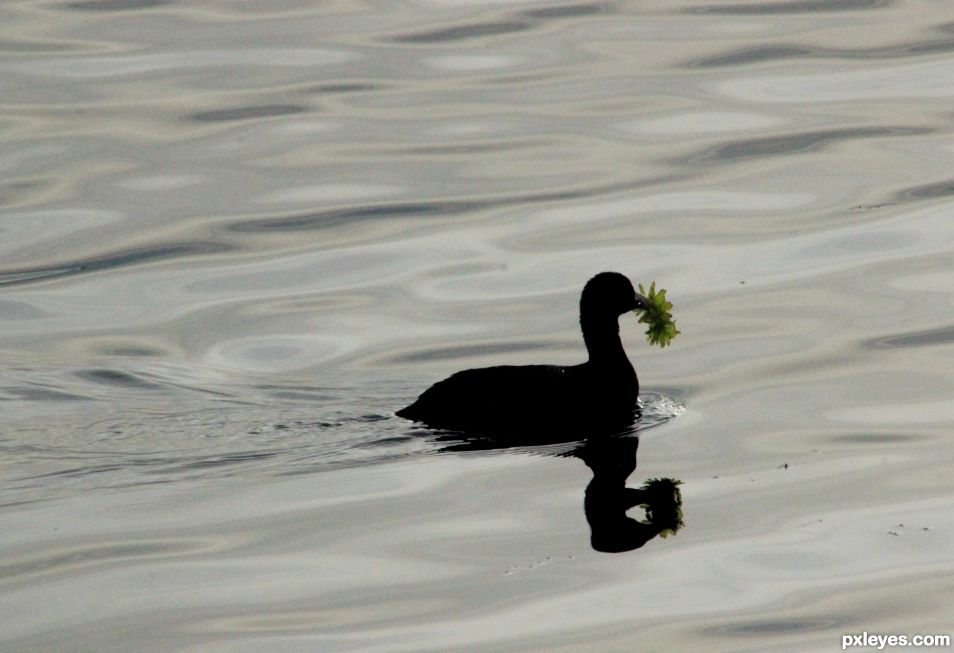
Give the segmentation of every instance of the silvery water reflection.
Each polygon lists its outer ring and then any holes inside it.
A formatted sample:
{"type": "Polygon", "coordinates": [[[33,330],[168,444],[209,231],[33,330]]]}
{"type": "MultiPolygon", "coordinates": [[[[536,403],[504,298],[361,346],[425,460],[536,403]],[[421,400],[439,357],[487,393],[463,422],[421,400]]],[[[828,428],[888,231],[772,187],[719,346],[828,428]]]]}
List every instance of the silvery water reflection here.
{"type": "MultiPolygon", "coordinates": [[[[680,481],[667,478],[655,478],[639,489],[627,487],[627,480],[636,468],[639,439],[631,434],[657,424],[648,423],[635,426],[631,433],[596,436],[568,442],[553,441],[549,452],[537,437],[530,438],[535,444],[522,447],[523,451],[536,451],[580,459],[591,469],[593,476],[585,489],[583,506],[586,519],[591,529],[590,542],[594,550],[609,553],[619,553],[638,549],[653,538],[677,533],[683,526],[680,481]],[[645,510],[645,520],[638,520],[628,515],[629,511],[638,506],[645,510]]],[[[450,434],[435,436],[443,452],[503,450],[521,446],[512,444],[513,434],[498,439],[487,435],[479,437],[450,434]]]]}
{"type": "Polygon", "coordinates": [[[867,0],[674,0],[670,2],[387,3],[219,0],[24,0],[0,4],[0,568],[0,648],[20,651],[317,650],[827,650],[848,630],[929,632],[948,622],[952,545],[950,317],[952,294],[952,17],[946,4],[867,0]],[[663,353],[640,348],[637,329],[623,325],[625,343],[649,391],[686,401],[689,411],[640,437],[655,469],[683,480],[692,528],[629,556],[595,555],[578,502],[592,474],[578,459],[549,456],[445,454],[391,415],[429,381],[456,369],[505,362],[574,362],[580,356],[574,307],[579,281],[605,268],[664,283],[676,296],[685,339],[663,353]]]}

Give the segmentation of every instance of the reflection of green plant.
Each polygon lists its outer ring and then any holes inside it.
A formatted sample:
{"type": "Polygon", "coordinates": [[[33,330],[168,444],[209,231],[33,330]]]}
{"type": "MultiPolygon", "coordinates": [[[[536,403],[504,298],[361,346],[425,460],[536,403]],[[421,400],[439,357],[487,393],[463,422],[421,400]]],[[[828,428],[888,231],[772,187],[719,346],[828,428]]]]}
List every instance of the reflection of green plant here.
{"type": "Polygon", "coordinates": [[[644,289],[643,285],[639,283],[639,292],[648,299],[652,306],[647,309],[637,308],[634,312],[643,312],[638,322],[648,324],[646,335],[650,344],[657,344],[661,347],[665,347],[680,331],[676,329],[675,323],[670,312],[672,304],[666,300],[666,289],[657,290],[653,281],[648,290],[644,289]]]}
{"type": "Polygon", "coordinates": [[[677,533],[683,526],[682,513],[682,499],[679,487],[681,481],[668,478],[654,478],[647,481],[642,488],[649,496],[649,502],[640,506],[645,510],[648,523],[659,528],[659,536],[665,539],[669,535],[677,533]]]}

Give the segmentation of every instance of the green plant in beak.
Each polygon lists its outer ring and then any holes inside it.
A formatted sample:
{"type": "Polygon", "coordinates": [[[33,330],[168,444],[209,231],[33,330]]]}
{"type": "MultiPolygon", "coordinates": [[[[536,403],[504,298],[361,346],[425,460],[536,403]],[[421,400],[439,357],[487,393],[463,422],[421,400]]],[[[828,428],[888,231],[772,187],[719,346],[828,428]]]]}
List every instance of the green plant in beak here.
{"type": "Polygon", "coordinates": [[[648,290],[644,289],[643,285],[639,283],[639,290],[646,300],[641,307],[634,309],[635,314],[642,313],[639,322],[649,324],[645,335],[650,344],[664,347],[681,332],[677,328],[670,312],[672,304],[666,300],[666,289],[657,290],[653,281],[648,290]]]}

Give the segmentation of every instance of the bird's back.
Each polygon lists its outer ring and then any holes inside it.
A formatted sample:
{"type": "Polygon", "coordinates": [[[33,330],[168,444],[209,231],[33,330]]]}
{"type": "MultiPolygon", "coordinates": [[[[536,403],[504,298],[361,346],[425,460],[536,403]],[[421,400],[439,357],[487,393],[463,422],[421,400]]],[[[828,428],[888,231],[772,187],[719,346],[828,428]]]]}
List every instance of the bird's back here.
{"type": "Polygon", "coordinates": [[[398,412],[399,416],[424,423],[431,427],[463,431],[492,433],[518,430],[526,433],[531,430],[580,429],[611,421],[617,427],[628,426],[633,420],[638,389],[611,379],[609,387],[587,364],[568,367],[551,365],[503,366],[463,370],[430,387],[414,403],[398,412]],[[619,392],[629,393],[630,403],[618,399],[619,392]],[[613,407],[612,415],[603,410],[607,406],[613,407]]]}

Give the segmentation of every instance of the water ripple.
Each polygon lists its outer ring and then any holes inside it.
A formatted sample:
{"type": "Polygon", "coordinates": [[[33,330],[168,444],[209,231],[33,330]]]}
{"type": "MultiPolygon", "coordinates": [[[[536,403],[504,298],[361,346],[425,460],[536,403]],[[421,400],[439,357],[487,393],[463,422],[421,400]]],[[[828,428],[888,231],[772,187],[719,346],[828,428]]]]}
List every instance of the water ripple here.
{"type": "Polygon", "coordinates": [[[408,202],[372,204],[361,206],[263,218],[233,220],[226,228],[230,231],[244,233],[273,232],[324,229],[346,225],[354,225],[362,222],[400,218],[442,217],[453,216],[506,206],[567,200],[597,196],[625,189],[631,190],[640,186],[658,183],[658,178],[596,187],[565,190],[558,189],[551,192],[520,195],[503,195],[482,199],[408,202]]]}
{"type": "Polygon", "coordinates": [[[341,82],[343,83],[336,83],[322,84],[306,88],[302,92],[316,94],[344,94],[379,91],[387,87],[384,84],[374,83],[341,82]]]}
{"type": "Polygon", "coordinates": [[[7,270],[0,270],[0,286],[13,286],[111,269],[133,266],[149,262],[230,252],[236,250],[233,246],[215,242],[194,242],[152,246],[132,249],[120,252],[42,267],[7,270]]]}
{"type": "Polygon", "coordinates": [[[556,343],[540,341],[496,343],[481,345],[472,345],[431,348],[391,357],[388,362],[401,364],[442,360],[454,360],[462,358],[538,350],[553,347],[556,343]]]}
{"type": "Polygon", "coordinates": [[[781,135],[733,141],[706,150],[689,158],[689,162],[694,163],[713,161],[730,161],[751,158],[802,153],[818,150],[830,144],[842,141],[871,138],[922,135],[932,133],[931,129],[920,127],[895,126],[883,127],[860,127],[836,129],[826,129],[795,134],[781,135]]]}
{"type": "Polygon", "coordinates": [[[6,39],[0,39],[0,52],[15,53],[53,53],[70,51],[74,51],[74,47],[59,43],[40,41],[21,41],[6,39]]]}
{"type": "Polygon", "coordinates": [[[347,209],[338,209],[270,218],[259,218],[237,222],[229,225],[228,230],[236,232],[249,232],[292,231],[330,228],[345,225],[350,225],[364,221],[407,217],[448,216],[471,212],[494,205],[495,201],[489,200],[484,202],[444,201],[385,204],[371,205],[347,209]]]}
{"type": "Polygon", "coordinates": [[[880,9],[886,8],[894,4],[894,0],[792,0],[784,2],[763,2],[753,3],[697,6],[688,8],[685,13],[716,15],[764,15],[824,13],[880,9]]]}
{"type": "Polygon", "coordinates": [[[67,572],[94,567],[115,565],[120,562],[158,557],[193,555],[210,552],[221,548],[221,544],[211,539],[189,539],[178,538],[174,540],[126,541],[108,543],[79,545],[72,547],[34,551],[7,559],[0,568],[0,584],[6,585],[17,582],[36,582],[38,577],[63,574],[67,572]]]}
{"type": "Polygon", "coordinates": [[[37,77],[89,79],[141,75],[155,75],[164,71],[196,70],[208,67],[265,66],[276,67],[312,67],[344,62],[354,58],[353,54],[344,51],[318,48],[298,49],[259,48],[255,49],[229,49],[182,51],[163,53],[64,58],[15,61],[0,64],[0,70],[37,77]]]}
{"type": "Polygon", "coordinates": [[[311,111],[309,107],[302,105],[295,105],[277,104],[275,105],[263,105],[214,110],[199,112],[188,115],[186,118],[197,122],[228,122],[289,115],[311,111]]]}
{"type": "Polygon", "coordinates": [[[545,21],[567,19],[575,19],[609,12],[610,4],[571,4],[531,9],[520,12],[511,20],[458,25],[429,31],[417,32],[389,37],[390,41],[399,43],[426,44],[445,43],[490,36],[497,36],[527,31],[545,21]]]}
{"type": "Polygon", "coordinates": [[[943,345],[949,345],[954,343],[954,325],[940,328],[907,332],[894,335],[870,339],[863,342],[866,346],[878,349],[885,348],[900,348],[923,347],[943,345]]]}
{"type": "Polygon", "coordinates": [[[954,179],[912,187],[896,192],[893,199],[897,201],[926,200],[945,198],[954,195],[954,179]]]}
{"type": "Polygon", "coordinates": [[[545,7],[523,11],[520,15],[530,19],[546,20],[568,18],[575,18],[606,13],[609,9],[611,5],[608,3],[604,4],[574,4],[545,7]]]}
{"type": "Polygon", "coordinates": [[[74,2],[63,5],[64,8],[72,10],[87,11],[118,12],[134,10],[149,9],[173,4],[172,0],[85,0],[87,1],[74,2]]]}
{"type": "Polygon", "coordinates": [[[87,401],[92,398],[67,392],[61,390],[34,386],[19,386],[15,387],[6,387],[2,390],[9,395],[23,400],[45,402],[80,401],[87,401]]]}
{"type": "Polygon", "coordinates": [[[716,82],[718,89],[728,96],[750,102],[798,104],[836,102],[863,103],[873,101],[883,102],[900,98],[915,99],[920,102],[936,98],[947,98],[954,94],[954,68],[947,59],[914,61],[885,66],[825,70],[820,68],[810,72],[804,72],[727,78],[716,82]]]}
{"type": "Polygon", "coordinates": [[[487,36],[494,36],[524,31],[530,29],[534,24],[529,21],[506,21],[504,22],[493,22],[456,26],[423,32],[417,32],[409,34],[394,36],[390,40],[397,43],[428,44],[451,42],[487,36]]]}
{"type": "Polygon", "coordinates": [[[745,48],[713,56],[697,59],[684,65],[688,68],[710,68],[754,64],[791,59],[861,60],[878,59],[895,59],[912,56],[943,54],[954,52],[954,39],[940,39],[929,41],[917,42],[888,46],[857,49],[829,48],[787,44],[771,44],[745,48]]]}
{"type": "Polygon", "coordinates": [[[120,370],[106,369],[91,369],[87,370],[82,370],[76,373],[77,377],[97,384],[132,389],[141,389],[152,390],[161,388],[162,386],[146,380],[134,374],[120,370]]]}

